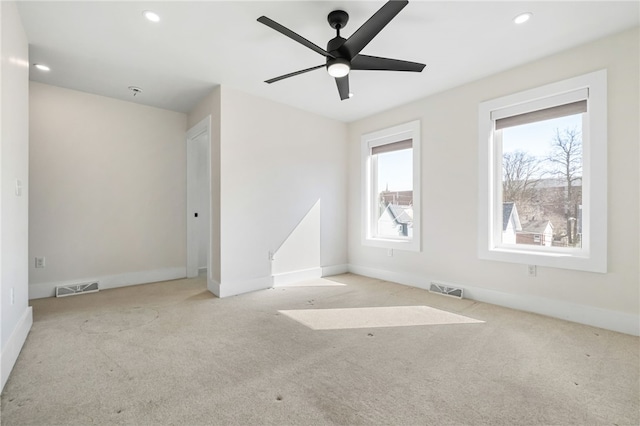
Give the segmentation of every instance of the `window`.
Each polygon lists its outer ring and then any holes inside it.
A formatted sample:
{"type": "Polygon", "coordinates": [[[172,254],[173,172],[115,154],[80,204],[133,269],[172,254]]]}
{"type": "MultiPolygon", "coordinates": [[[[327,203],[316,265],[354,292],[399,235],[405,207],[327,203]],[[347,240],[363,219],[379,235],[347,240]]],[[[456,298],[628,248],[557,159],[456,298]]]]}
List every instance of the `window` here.
{"type": "Polygon", "coordinates": [[[386,248],[416,251],[420,250],[420,127],[419,120],[361,136],[361,146],[363,191],[362,196],[362,207],[363,221],[362,241],[364,245],[386,248]]]}
{"type": "Polygon", "coordinates": [[[606,273],[607,184],[606,179],[606,70],[592,73],[513,95],[481,103],[479,108],[480,162],[479,258],[486,259],[606,273]]]}

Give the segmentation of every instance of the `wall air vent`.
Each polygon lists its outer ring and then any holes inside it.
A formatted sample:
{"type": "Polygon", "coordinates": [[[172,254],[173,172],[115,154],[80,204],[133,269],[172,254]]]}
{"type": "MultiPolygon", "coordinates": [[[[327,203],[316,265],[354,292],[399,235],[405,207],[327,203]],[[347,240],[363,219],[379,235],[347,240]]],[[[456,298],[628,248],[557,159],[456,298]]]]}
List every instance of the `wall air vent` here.
{"type": "Polygon", "coordinates": [[[82,283],[69,285],[57,286],[56,289],[56,297],[62,297],[75,295],[87,293],[91,293],[99,291],[99,282],[88,282],[86,283],[82,283]]]}
{"type": "Polygon", "coordinates": [[[433,293],[441,294],[447,296],[454,297],[459,299],[463,299],[463,289],[444,285],[439,283],[432,282],[430,285],[429,291],[433,293]]]}

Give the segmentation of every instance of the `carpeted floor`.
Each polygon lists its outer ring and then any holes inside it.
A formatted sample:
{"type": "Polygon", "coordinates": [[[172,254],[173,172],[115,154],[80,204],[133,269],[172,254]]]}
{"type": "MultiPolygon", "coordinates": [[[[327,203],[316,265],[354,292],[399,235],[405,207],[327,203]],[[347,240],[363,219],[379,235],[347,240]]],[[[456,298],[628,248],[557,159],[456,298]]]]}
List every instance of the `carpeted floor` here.
{"type": "Polygon", "coordinates": [[[160,425],[168,424],[307,425],[324,424],[469,425],[640,425],[639,338],[467,300],[457,300],[396,284],[348,274],[295,287],[277,288],[219,300],[206,290],[204,279],[180,280],[104,291],[74,297],[33,300],[34,325],[1,397],[1,425],[110,424],[160,425]]]}

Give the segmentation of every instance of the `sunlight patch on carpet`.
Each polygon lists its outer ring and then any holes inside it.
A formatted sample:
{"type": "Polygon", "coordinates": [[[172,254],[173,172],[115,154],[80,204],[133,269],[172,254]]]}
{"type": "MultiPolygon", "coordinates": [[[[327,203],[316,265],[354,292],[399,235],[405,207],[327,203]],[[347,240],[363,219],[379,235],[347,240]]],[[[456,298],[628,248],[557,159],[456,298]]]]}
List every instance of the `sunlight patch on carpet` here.
{"type": "Polygon", "coordinates": [[[376,307],[360,308],[326,309],[280,310],[279,312],[314,330],[329,330],[363,328],[394,327],[424,325],[465,324],[478,323],[485,323],[483,321],[425,306],[395,306],[391,307],[376,307]]]}

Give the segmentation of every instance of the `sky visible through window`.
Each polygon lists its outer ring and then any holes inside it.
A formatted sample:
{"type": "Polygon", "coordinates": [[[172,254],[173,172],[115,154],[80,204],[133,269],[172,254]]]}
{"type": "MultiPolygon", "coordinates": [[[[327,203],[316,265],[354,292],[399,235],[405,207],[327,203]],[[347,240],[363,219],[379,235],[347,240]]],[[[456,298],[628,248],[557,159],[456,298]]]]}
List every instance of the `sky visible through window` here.
{"type": "MultiPolygon", "coordinates": [[[[582,129],[582,114],[568,116],[503,129],[503,153],[519,151],[524,151],[543,160],[549,155],[551,145],[556,129],[582,129]]],[[[378,155],[378,192],[388,189],[392,191],[400,191],[411,190],[413,186],[412,181],[413,177],[412,168],[412,148],[378,155]]]]}
{"type": "Polygon", "coordinates": [[[413,180],[412,155],[413,151],[411,148],[402,150],[379,154],[377,154],[378,168],[378,193],[387,189],[390,191],[407,191],[413,189],[413,180]]]}
{"type": "Polygon", "coordinates": [[[582,124],[582,114],[576,114],[574,115],[536,122],[524,125],[509,127],[502,130],[503,134],[503,154],[518,151],[524,151],[532,155],[541,159],[546,158],[549,154],[556,129],[562,131],[566,129],[576,129],[581,132],[582,124]]]}

